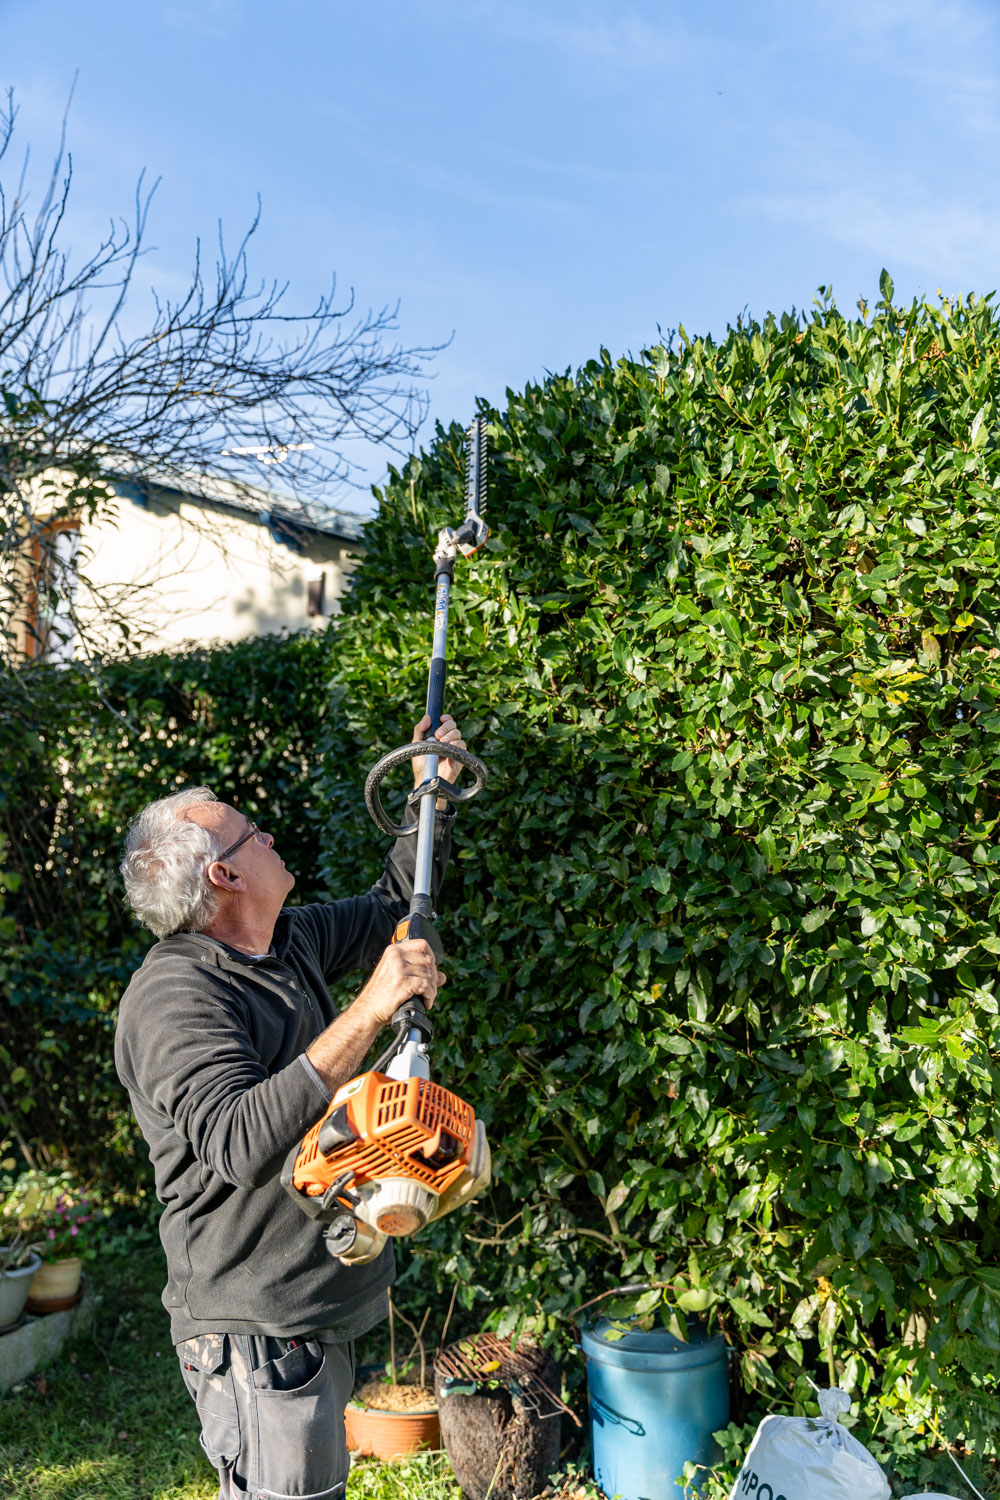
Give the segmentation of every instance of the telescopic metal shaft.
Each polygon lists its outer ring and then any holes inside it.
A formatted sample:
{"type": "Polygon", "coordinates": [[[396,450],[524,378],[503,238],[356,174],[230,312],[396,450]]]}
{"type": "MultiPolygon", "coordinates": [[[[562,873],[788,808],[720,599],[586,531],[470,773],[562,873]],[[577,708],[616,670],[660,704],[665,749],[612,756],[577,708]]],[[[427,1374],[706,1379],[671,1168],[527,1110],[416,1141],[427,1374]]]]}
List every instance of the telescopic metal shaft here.
{"type": "MultiPolygon", "coordinates": [[[[428,737],[433,738],[441,722],[446,674],[446,657],[451,578],[449,571],[440,571],[436,579],[436,585],[433,642],[428,681],[426,712],[431,721],[428,737]]],[[[420,801],[414,881],[410,912],[431,916],[431,900],[436,798],[426,795],[420,801]]],[[[423,780],[429,780],[438,774],[439,757],[429,754],[425,757],[423,780]]]]}

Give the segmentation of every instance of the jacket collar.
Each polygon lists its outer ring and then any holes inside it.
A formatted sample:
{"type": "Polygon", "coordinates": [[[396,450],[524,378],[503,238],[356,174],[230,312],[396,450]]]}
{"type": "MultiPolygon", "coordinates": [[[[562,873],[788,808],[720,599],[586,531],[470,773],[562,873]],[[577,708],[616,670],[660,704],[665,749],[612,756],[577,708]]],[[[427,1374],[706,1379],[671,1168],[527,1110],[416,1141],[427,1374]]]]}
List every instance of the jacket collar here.
{"type": "Polygon", "coordinates": [[[286,909],[280,913],[275,925],[270,953],[262,957],[251,957],[202,932],[183,931],[159,940],[148,952],[146,962],[160,958],[182,955],[227,971],[253,969],[282,958],[288,945],[292,921],[292,912],[286,909]]]}

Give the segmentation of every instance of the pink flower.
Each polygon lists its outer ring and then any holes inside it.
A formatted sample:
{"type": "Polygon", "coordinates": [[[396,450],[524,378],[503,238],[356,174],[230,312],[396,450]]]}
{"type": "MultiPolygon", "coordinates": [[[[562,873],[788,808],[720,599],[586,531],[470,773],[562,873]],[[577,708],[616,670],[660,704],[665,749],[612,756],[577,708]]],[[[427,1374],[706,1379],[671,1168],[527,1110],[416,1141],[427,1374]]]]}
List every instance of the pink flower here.
{"type": "Polygon", "coordinates": [[[73,1225],[70,1229],[71,1236],[77,1235],[79,1231],[77,1226],[73,1225]]]}
{"type": "Polygon", "coordinates": [[[47,1236],[50,1240],[54,1240],[56,1237],[56,1231],[50,1227],[47,1232],[47,1236]]]}

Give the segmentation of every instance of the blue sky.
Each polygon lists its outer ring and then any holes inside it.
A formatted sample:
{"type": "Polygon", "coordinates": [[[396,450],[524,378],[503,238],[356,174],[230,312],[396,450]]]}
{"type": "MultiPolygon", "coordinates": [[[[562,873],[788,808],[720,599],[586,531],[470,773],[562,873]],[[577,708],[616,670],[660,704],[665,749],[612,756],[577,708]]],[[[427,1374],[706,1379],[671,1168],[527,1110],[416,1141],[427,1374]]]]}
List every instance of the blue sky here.
{"type": "MultiPolygon", "coordinates": [[[[995,288],[1000,240],[1000,7],[975,0],[719,0],[698,4],[664,0],[369,0],[365,6],[338,0],[156,0],[156,4],[0,0],[0,83],[14,85],[21,108],[19,133],[39,168],[51,157],[74,72],[80,70],[68,128],[76,178],[68,234],[81,250],[102,232],[111,213],[127,213],[140,169],[162,178],[151,220],[148,279],[169,293],[185,284],[196,237],[213,244],[219,218],[233,243],[263,198],[263,220],[250,263],[257,275],[290,281],[290,303],[303,308],[336,276],[364,305],[401,301],[400,338],[407,344],[451,343],[432,362],[431,419],[469,421],[477,394],[502,403],[505,389],[581,363],[604,345],[616,355],[655,340],[657,326],[719,333],[740,314],[808,306],[818,285],[831,283],[842,306],[876,294],[880,267],[888,265],[900,296],[995,288]]],[[[356,449],[372,481],[380,478],[384,454],[356,449]]],[[[334,497],[356,511],[372,507],[365,489],[334,497]]]]}

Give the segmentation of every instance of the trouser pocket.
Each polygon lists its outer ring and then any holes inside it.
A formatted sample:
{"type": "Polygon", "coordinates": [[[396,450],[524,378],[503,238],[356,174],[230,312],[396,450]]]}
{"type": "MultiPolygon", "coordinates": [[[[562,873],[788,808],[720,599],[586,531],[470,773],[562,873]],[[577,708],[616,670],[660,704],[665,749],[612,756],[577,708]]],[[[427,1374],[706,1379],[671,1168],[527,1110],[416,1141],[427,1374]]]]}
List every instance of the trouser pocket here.
{"type": "Polygon", "coordinates": [[[342,1416],[353,1385],[353,1358],[349,1345],[324,1344],[316,1340],[282,1340],[252,1336],[234,1337],[235,1384],[239,1400],[248,1399],[252,1411],[244,1426],[246,1435],[234,1476],[255,1500],[337,1500],[346,1482],[349,1464],[342,1416]]]}
{"type": "Polygon", "coordinates": [[[218,1469],[227,1469],[239,1456],[241,1431],[239,1405],[236,1396],[227,1335],[203,1335],[176,1345],[183,1379],[196,1407],[201,1425],[200,1443],[210,1462],[218,1469]]]}
{"type": "Polygon", "coordinates": [[[267,1341],[285,1345],[284,1352],[271,1358],[253,1372],[255,1388],[259,1394],[263,1392],[282,1392],[291,1393],[304,1387],[321,1371],[324,1361],[323,1345],[319,1341],[307,1340],[267,1341]]]}

